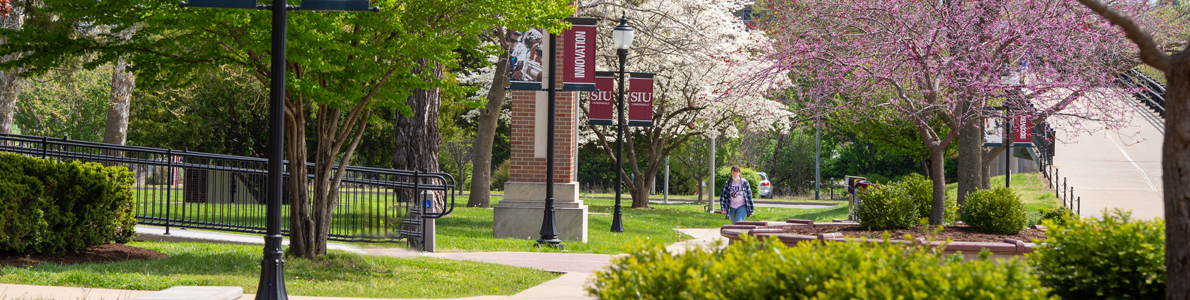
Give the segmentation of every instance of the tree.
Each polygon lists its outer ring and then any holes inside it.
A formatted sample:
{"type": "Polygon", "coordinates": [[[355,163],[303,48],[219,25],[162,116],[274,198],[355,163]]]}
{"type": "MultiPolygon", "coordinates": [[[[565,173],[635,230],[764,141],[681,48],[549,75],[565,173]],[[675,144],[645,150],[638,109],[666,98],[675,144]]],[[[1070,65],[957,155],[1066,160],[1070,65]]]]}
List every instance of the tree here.
{"type": "Polygon", "coordinates": [[[1165,97],[1166,126],[1162,157],[1164,207],[1166,223],[1166,299],[1190,299],[1190,253],[1184,250],[1190,249],[1190,171],[1190,129],[1190,47],[1185,47],[1180,51],[1160,47],[1154,37],[1126,14],[1095,0],[1078,0],[1082,4],[1120,29],[1139,50],[1139,57],[1144,63],[1164,72],[1168,85],[1165,97]]]}
{"type": "MultiPolygon", "coordinates": [[[[765,98],[762,93],[738,93],[728,96],[727,92],[737,81],[749,80],[735,67],[751,59],[763,35],[756,31],[750,31],[733,13],[743,7],[743,1],[717,1],[707,0],[687,1],[662,0],[645,2],[625,1],[595,2],[578,8],[578,16],[618,19],[620,10],[624,9],[636,34],[627,62],[630,71],[657,73],[654,90],[652,121],[653,127],[632,127],[624,134],[625,162],[645,161],[644,166],[630,163],[622,177],[632,197],[632,208],[648,208],[649,191],[667,156],[676,148],[698,136],[720,136],[735,137],[740,130],[765,131],[786,126],[790,113],[779,103],[765,98]],[[637,153],[638,145],[644,146],[648,153],[637,153]]],[[[615,126],[579,126],[584,135],[594,134],[593,140],[601,146],[610,157],[614,157],[615,126]]],[[[601,34],[598,38],[597,62],[601,70],[618,70],[618,61],[610,36],[601,34]]],[[[600,32],[610,32],[614,22],[601,22],[600,32]]]]}
{"type": "MultiPolygon", "coordinates": [[[[112,69],[110,101],[107,115],[103,143],[123,145],[127,139],[131,100],[132,92],[135,87],[135,75],[128,71],[128,63],[124,57],[118,57],[111,65],[112,69]]],[[[122,32],[116,33],[114,37],[125,39],[131,34],[132,29],[127,29],[122,32]]]]}
{"type": "MultiPolygon", "coordinates": [[[[771,65],[755,72],[758,77],[784,81],[793,78],[812,83],[812,87],[796,89],[802,99],[820,99],[843,94],[848,101],[825,101],[808,104],[817,111],[829,111],[835,107],[888,107],[895,111],[895,118],[911,122],[922,143],[929,151],[930,177],[935,188],[929,224],[941,225],[945,195],[944,152],[964,128],[977,125],[990,101],[1000,99],[1003,104],[1022,109],[1035,119],[1060,115],[1055,121],[1077,122],[1076,118],[1091,118],[1106,121],[1109,127],[1119,128],[1126,108],[1110,100],[1117,92],[1098,88],[1110,84],[1113,73],[1102,60],[1094,60],[1094,52],[1114,49],[1123,39],[1100,24],[1082,17],[1088,12],[1069,0],[1032,1],[1015,0],[950,3],[864,0],[860,1],[821,0],[815,1],[776,0],[763,3],[764,11],[770,19],[760,27],[770,33],[773,43],[768,59],[771,65]],[[1103,112],[1068,108],[1077,100],[1083,100],[1082,105],[1104,107],[1103,112]],[[935,119],[947,130],[940,131],[929,125],[935,119]],[[1002,11],[1002,14],[988,15],[987,11],[1002,11]],[[1028,69],[1016,67],[1027,62],[1028,69]]],[[[860,111],[866,117],[891,122],[893,118],[860,111]]]]}
{"type": "Polygon", "coordinates": [[[443,146],[446,150],[447,155],[456,168],[458,175],[456,179],[458,192],[462,194],[462,187],[465,183],[466,179],[464,172],[465,166],[470,163],[474,157],[474,151],[475,137],[456,137],[446,142],[443,146]]]}
{"type": "Polygon", "coordinates": [[[107,106],[108,94],[110,90],[110,68],[83,69],[78,67],[77,62],[71,62],[68,66],[50,71],[42,76],[28,80],[24,92],[19,97],[13,123],[20,127],[21,134],[55,137],[67,137],[71,139],[95,142],[101,142],[104,125],[103,111],[107,106]]]}
{"type": "MultiPolygon", "coordinates": [[[[380,13],[304,12],[289,15],[287,96],[285,100],[286,154],[288,161],[300,164],[313,160],[314,168],[289,167],[292,178],[307,178],[310,171],[316,180],[290,182],[290,254],[307,258],[325,254],[332,213],[337,205],[338,187],[375,107],[399,107],[409,125],[419,125],[440,89],[455,87],[442,78],[441,69],[456,63],[454,50],[482,30],[496,26],[543,26],[557,31],[561,26],[559,20],[573,9],[564,1],[517,3],[503,0],[407,1],[378,0],[371,3],[382,8],[380,13]],[[306,118],[314,120],[315,147],[306,148],[306,118]]],[[[10,42],[0,47],[0,55],[28,52],[20,59],[0,64],[0,68],[29,67],[33,72],[53,66],[58,58],[83,52],[96,52],[98,62],[112,62],[123,56],[130,62],[130,72],[155,75],[138,78],[149,86],[182,83],[197,65],[231,65],[244,68],[259,85],[268,85],[271,18],[267,12],[223,9],[179,8],[176,3],[146,0],[98,1],[70,0],[46,0],[44,10],[57,14],[61,19],[110,29],[98,39],[82,39],[67,31],[30,28],[18,31],[2,31],[10,42]],[[135,27],[136,31],[125,40],[112,34],[135,27]]],[[[418,168],[424,159],[437,167],[437,137],[433,128],[406,128],[409,145],[425,146],[406,156],[404,167],[418,168]]]]}
{"type": "Polygon", "coordinates": [[[509,85],[508,72],[508,61],[510,57],[510,42],[505,38],[507,30],[502,27],[496,27],[491,34],[490,40],[499,46],[499,53],[490,71],[480,73],[487,76],[481,76],[477,81],[480,85],[480,91],[486,101],[485,106],[478,110],[475,152],[470,190],[467,207],[490,207],[490,196],[492,173],[492,155],[500,119],[504,110],[504,105],[508,96],[507,91],[503,88],[509,85]]]}
{"type": "MultiPolygon", "coordinates": [[[[12,69],[0,71],[0,132],[5,134],[12,133],[12,126],[14,122],[14,116],[16,109],[17,101],[23,81],[19,74],[23,71],[19,69],[12,69]]],[[[3,15],[0,19],[0,28],[12,30],[19,30],[23,27],[24,21],[24,10],[23,6],[12,6],[9,1],[4,0],[0,7],[3,7],[3,15]]],[[[0,57],[0,61],[10,61],[19,58],[21,53],[17,52],[0,57]]],[[[7,39],[0,38],[0,43],[8,43],[7,39]]]]}

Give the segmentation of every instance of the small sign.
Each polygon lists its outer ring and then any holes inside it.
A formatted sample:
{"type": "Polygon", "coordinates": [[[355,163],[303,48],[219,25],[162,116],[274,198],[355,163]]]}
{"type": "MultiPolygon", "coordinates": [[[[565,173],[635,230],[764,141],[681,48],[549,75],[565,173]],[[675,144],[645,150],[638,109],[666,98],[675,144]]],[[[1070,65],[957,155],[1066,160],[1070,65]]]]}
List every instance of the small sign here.
{"type": "Polygon", "coordinates": [[[1032,147],[1032,137],[1030,133],[1032,128],[1030,125],[1030,118],[1027,116],[1013,116],[1013,137],[1014,147],[1032,147]]]}
{"type": "Polygon", "coordinates": [[[653,114],[652,106],[653,98],[653,74],[647,73],[632,73],[629,82],[629,91],[626,99],[629,111],[629,115],[628,126],[636,126],[651,127],[653,114]]]}
{"type": "Polygon", "coordinates": [[[996,117],[986,117],[984,120],[983,133],[984,131],[984,143],[983,147],[1003,147],[1003,142],[1005,138],[1003,127],[1004,118],[996,117]]]}
{"type": "Polygon", "coordinates": [[[564,42],[563,83],[562,91],[596,91],[595,55],[596,47],[596,24],[599,19],[593,18],[566,18],[572,25],[571,29],[563,31],[564,42]]]}
{"type": "Polygon", "coordinates": [[[590,92],[589,97],[588,125],[614,125],[613,116],[615,105],[614,78],[612,72],[600,72],[595,77],[595,83],[596,91],[590,92]]]}

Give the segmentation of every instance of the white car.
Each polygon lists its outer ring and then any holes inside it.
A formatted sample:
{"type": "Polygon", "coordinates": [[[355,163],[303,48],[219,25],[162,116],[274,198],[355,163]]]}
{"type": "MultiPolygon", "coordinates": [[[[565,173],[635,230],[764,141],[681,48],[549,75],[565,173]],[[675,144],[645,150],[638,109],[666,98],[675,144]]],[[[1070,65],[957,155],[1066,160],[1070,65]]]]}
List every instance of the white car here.
{"type": "Polygon", "coordinates": [[[765,172],[756,172],[761,177],[761,181],[759,183],[759,196],[762,198],[773,198],[772,191],[772,186],[769,180],[769,178],[765,172]]]}

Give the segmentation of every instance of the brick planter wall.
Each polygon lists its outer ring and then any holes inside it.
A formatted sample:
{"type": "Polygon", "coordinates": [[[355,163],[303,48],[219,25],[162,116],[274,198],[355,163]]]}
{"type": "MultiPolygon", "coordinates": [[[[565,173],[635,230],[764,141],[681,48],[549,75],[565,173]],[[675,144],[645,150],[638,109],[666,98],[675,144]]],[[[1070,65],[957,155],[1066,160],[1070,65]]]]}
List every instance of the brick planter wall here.
{"type": "MultiPolygon", "coordinates": [[[[832,242],[861,242],[866,240],[859,238],[847,238],[841,233],[837,232],[820,234],[816,236],[783,233],[786,228],[808,227],[816,228],[846,226],[856,224],[838,222],[818,223],[808,220],[791,220],[784,222],[741,221],[731,225],[725,225],[721,227],[720,234],[729,240],[729,244],[739,240],[741,235],[751,235],[759,239],[776,238],[788,246],[795,246],[800,243],[811,242],[823,243],[832,242]]],[[[1006,239],[1001,242],[964,242],[960,241],[948,243],[940,241],[927,242],[924,238],[917,238],[913,240],[889,240],[890,243],[924,245],[935,248],[942,247],[943,252],[949,254],[961,252],[968,259],[976,257],[984,248],[992,253],[993,257],[1010,258],[1015,258],[1034,251],[1038,244],[1012,239],[1006,239]]],[[[867,239],[868,243],[883,243],[883,240],[867,239]]]]}

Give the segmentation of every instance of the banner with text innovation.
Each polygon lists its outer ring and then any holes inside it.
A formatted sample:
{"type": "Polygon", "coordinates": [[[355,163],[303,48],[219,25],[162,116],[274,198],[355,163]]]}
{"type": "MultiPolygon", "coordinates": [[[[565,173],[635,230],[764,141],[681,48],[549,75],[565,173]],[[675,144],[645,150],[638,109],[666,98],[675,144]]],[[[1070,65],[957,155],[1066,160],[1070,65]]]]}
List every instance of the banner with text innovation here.
{"type": "Polygon", "coordinates": [[[597,72],[595,78],[595,83],[596,91],[588,93],[589,97],[588,125],[614,125],[613,117],[615,105],[615,93],[614,88],[615,82],[613,72],[597,72]]]}
{"type": "Polygon", "coordinates": [[[596,30],[597,18],[567,18],[566,20],[572,24],[572,28],[563,31],[564,51],[562,66],[563,78],[563,91],[596,91],[595,57],[596,45],[596,30]]]}
{"type": "Polygon", "coordinates": [[[1031,130],[1033,126],[1030,126],[1030,118],[1027,116],[1013,116],[1013,137],[1014,147],[1032,147],[1032,141],[1031,130]]]}
{"type": "Polygon", "coordinates": [[[630,73],[631,77],[629,80],[629,91],[626,100],[628,104],[629,114],[628,126],[652,127],[652,118],[653,84],[654,78],[652,73],[630,73]]]}
{"type": "Polygon", "coordinates": [[[543,59],[543,54],[552,53],[549,45],[548,32],[541,28],[532,28],[527,30],[508,30],[505,38],[511,44],[509,62],[509,89],[520,90],[544,90],[543,79],[547,79],[549,58],[543,59]]]}

